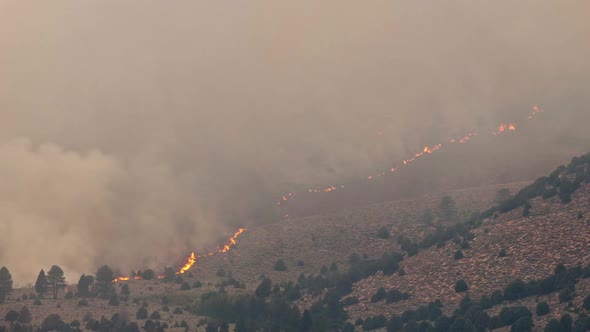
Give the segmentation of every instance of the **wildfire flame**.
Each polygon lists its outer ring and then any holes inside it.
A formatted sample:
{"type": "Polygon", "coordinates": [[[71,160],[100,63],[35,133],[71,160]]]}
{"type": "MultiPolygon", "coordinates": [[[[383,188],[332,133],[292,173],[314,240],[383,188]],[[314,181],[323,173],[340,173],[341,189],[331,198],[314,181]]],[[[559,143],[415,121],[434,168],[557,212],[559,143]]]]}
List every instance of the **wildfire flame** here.
{"type": "MultiPolygon", "coordinates": [[[[225,253],[229,251],[233,246],[237,244],[237,238],[248,229],[246,228],[239,228],[228,240],[224,245],[220,247],[214,252],[210,252],[198,255],[193,252],[185,259],[186,263],[176,272],[177,275],[185,273],[191,269],[197,261],[198,258],[202,257],[213,256],[217,253],[225,253]]],[[[112,280],[114,282],[127,281],[131,279],[129,276],[120,276],[112,280]]],[[[165,275],[157,275],[156,278],[158,279],[162,279],[166,277],[165,275]]],[[[142,280],[141,276],[134,276],[133,279],[136,280],[142,280]]]]}
{"type": "Polygon", "coordinates": [[[507,124],[502,123],[498,128],[497,132],[496,130],[491,133],[495,136],[497,136],[501,134],[507,130],[514,131],[516,131],[516,127],[515,124],[511,123],[507,124]]]}
{"type": "Polygon", "coordinates": [[[247,230],[244,228],[239,228],[223,247],[219,248],[217,252],[220,253],[224,253],[230,250],[232,246],[233,246],[237,243],[236,240],[239,235],[240,235],[247,230]]]}
{"type": "Polygon", "coordinates": [[[187,263],[178,271],[178,274],[183,274],[189,270],[196,262],[197,258],[194,252],[192,252],[187,259],[187,263]]]}
{"type": "MultiPolygon", "coordinates": [[[[402,160],[401,162],[402,166],[408,166],[408,165],[424,155],[431,154],[443,148],[443,144],[439,143],[431,147],[427,146],[419,152],[415,153],[411,158],[402,160]]],[[[501,123],[496,130],[490,131],[494,136],[498,136],[507,131],[517,131],[516,123],[510,122],[508,123],[501,123]]],[[[468,142],[475,136],[480,135],[476,130],[458,138],[453,138],[449,140],[450,145],[456,143],[463,144],[468,142]]],[[[306,190],[310,193],[332,192],[338,189],[345,188],[342,184],[341,186],[332,186],[325,188],[314,188],[306,190]]],[[[537,105],[534,105],[527,118],[532,120],[534,116],[544,111],[537,105]]],[[[290,193],[278,200],[277,204],[281,205],[296,196],[296,193],[290,193]]],[[[376,174],[369,175],[365,178],[368,180],[373,180],[386,174],[386,171],[382,171],[376,174]]],[[[393,166],[389,169],[389,173],[396,172],[401,166],[393,166]]],[[[378,132],[378,136],[382,136],[382,132],[378,132]]],[[[288,213],[283,216],[287,217],[288,213]]]]}
{"type": "MultiPolygon", "coordinates": [[[[246,228],[239,228],[229,239],[224,245],[214,252],[210,252],[205,254],[197,255],[193,252],[185,259],[186,262],[176,274],[184,274],[196,263],[198,258],[202,257],[213,256],[218,253],[227,253],[237,242],[237,237],[247,230],[246,228]]],[[[442,148],[444,144],[440,143],[430,147],[426,146],[419,152],[415,153],[412,157],[401,161],[404,167],[408,165],[417,159],[429,154],[432,154],[442,148]]],[[[517,126],[511,122],[509,123],[501,123],[497,129],[491,132],[495,137],[507,131],[517,131],[517,126]]],[[[479,134],[475,131],[458,138],[453,138],[449,140],[450,145],[457,143],[462,144],[466,143],[479,134]]],[[[344,189],[344,185],[336,186],[333,185],[325,188],[313,188],[306,190],[311,193],[332,192],[340,189],[344,189]]],[[[298,193],[290,193],[283,195],[277,202],[277,206],[295,197],[298,193]]],[[[544,112],[538,105],[534,105],[527,119],[533,119],[539,113],[544,112]]],[[[372,180],[378,177],[385,175],[387,171],[382,171],[374,175],[367,176],[367,180],[372,180]]],[[[131,278],[127,276],[121,276],[114,279],[112,282],[127,281],[131,278]]],[[[400,166],[394,166],[389,169],[389,172],[396,172],[400,166]]],[[[141,277],[135,275],[134,280],[141,280],[141,277]]],[[[165,277],[164,275],[158,275],[157,278],[161,279],[165,277]]],[[[285,219],[289,217],[289,214],[284,214],[285,219]]],[[[377,133],[379,136],[383,135],[382,131],[377,133]]]]}
{"type": "Polygon", "coordinates": [[[532,110],[528,117],[529,119],[533,119],[534,118],[536,114],[543,112],[542,108],[541,110],[538,105],[534,105],[532,110]]]}

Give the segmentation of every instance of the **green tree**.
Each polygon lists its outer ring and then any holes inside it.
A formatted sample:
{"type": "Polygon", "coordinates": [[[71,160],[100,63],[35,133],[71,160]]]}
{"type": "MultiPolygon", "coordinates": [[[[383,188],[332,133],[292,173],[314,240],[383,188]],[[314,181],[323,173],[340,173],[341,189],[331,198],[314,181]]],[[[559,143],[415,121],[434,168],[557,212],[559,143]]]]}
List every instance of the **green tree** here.
{"type": "Polygon", "coordinates": [[[377,237],[383,239],[387,239],[390,237],[390,233],[388,228],[386,226],[382,226],[378,229],[377,236],[377,237]]]}
{"type": "Polygon", "coordinates": [[[277,260],[274,266],[274,270],[277,271],[286,271],[287,269],[287,267],[283,259],[278,259],[280,260],[277,260]]]}
{"type": "Polygon", "coordinates": [[[104,298],[108,298],[111,295],[114,276],[112,269],[109,266],[105,265],[98,269],[96,273],[95,284],[95,288],[97,295],[104,298]]]}
{"type": "Polygon", "coordinates": [[[549,306],[547,302],[543,301],[544,302],[539,302],[536,307],[536,315],[539,316],[543,316],[549,314],[550,308],[549,310],[549,306]]]}
{"type": "Polygon", "coordinates": [[[261,282],[257,287],[255,291],[256,296],[262,297],[266,297],[270,295],[272,286],[272,282],[270,278],[264,277],[264,278],[261,282]]]}
{"type": "Polygon", "coordinates": [[[424,211],[421,219],[423,223],[427,225],[431,225],[432,224],[434,220],[434,216],[433,212],[430,208],[426,208],[424,211]]]}
{"type": "Polygon", "coordinates": [[[48,283],[47,278],[43,269],[39,272],[39,274],[35,284],[35,289],[36,291],[39,295],[39,297],[43,297],[46,292],[47,292],[48,288],[48,283]]]}
{"type": "Polygon", "coordinates": [[[29,324],[32,320],[32,315],[30,311],[27,306],[23,306],[19,313],[18,320],[21,324],[29,324]]]}
{"type": "Polygon", "coordinates": [[[248,329],[247,329],[243,319],[239,319],[236,324],[235,329],[234,327],[234,332],[248,332],[248,329]]]}
{"type": "Polygon", "coordinates": [[[7,296],[11,294],[13,290],[13,282],[12,277],[9,271],[6,267],[3,266],[0,270],[0,303],[4,302],[7,296]]]}
{"type": "Polygon", "coordinates": [[[145,270],[141,275],[144,280],[153,280],[155,277],[155,272],[151,269],[147,269],[149,270],[145,270]]]}
{"type": "Polygon", "coordinates": [[[148,317],[148,312],[146,307],[143,306],[139,308],[136,314],[136,318],[139,320],[147,319],[148,317]]]}
{"type": "Polygon", "coordinates": [[[57,265],[53,265],[50,270],[47,274],[47,281],[48,289],[52,291],[54,299],[57,299],[58,290],[66,287],[65,279],[63,270],[57,265]]]}
{"type": "MultiPolygon", "coordinates": [[[[301,325],[301,332],[311,332],[313,324],[312,319],[312,317],[309,311],[307,310],[305,310],[302,316],[301,325]]],[[[237,328],[236,331],[237,332],[237,328]]]]}
{"type": "Polygon", "coordinates": [[[78,296],[81,297],[87,297],[91,296],[90,287],[94,282],[94,277],[90,276],[82,275],[81,275],[81,276],[77,285],[78,296]]]}
{"type": "Polygon", "coordinates": [[[511,327],[511,332],[527,332],[532,330],[533,326],[533,322],[531,318],[526,316],[518,319],[511,327]]]}
{"type": "Polygon", "coordinates": [[[499,205],[504,202],[511,198],[512,196],[509,189],[507,188],[501,188],[497,193],[495,198],[495,202],[498,206],[499,205]]]}
{"type": "Polygon", "coordinates": [[[455,285],[455,292],[459,293],[460,292],[464,292],[468,290],[468,286],[464,279],[461,279],[457,281],[455,285]]]}
{"type": "Polygon", "coordinates": [[[121,291],[121,295],[122,295],[126,298],[130,295],[130,291],[129,287],[127,283],[125,283],[122,287],[121,291]]]}
{"type": "Polygon", "coordinates": [[[380,287],[377,291],[371,298],[371,302],[374,303],[378,302],[386,298],[387,294],[387,293],[383,287],[380,287]]]}
{"type": "Polygon", "coordinates": [[[456,215],[457,211],[455,202],[451,196],[444,196],[441,200],[440,206],[439,207],[442,215],[444,219],[448,221],[451,220],[456,217],[456,215]]]}
{"type": "Polygon", "coordinates": [[[6,313],[5,317],[5,321],[9,322],[12,325],[16,320],[17,322],[18,316],[18,312],[17,312],[14,310],[10,310],[6,313]]]}
{"type": "Polygon", "coordinates": [[[547,324],[544,330],[546,332],[559,332],[563,331],[560,323],[557,319],[553,318],[547,324]]]}

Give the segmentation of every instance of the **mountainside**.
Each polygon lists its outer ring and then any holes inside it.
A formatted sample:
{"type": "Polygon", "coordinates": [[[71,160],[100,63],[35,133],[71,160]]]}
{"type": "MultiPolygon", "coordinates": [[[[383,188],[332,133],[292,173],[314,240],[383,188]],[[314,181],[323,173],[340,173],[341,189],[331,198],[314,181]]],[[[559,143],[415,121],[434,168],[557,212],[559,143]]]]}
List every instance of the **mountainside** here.
{"type": "Polygon", "coordinates": [[[25,305],[31,313],[30,323],[6,323],[14,331],[26,331],[31,326],[68,331],[82,329],[111,331],[144,329],[148,331],[175,327],[192,330],[223,331],[229,322],[238,332],[261,330],[341,331],[386,329],[390,331],[445,331],[450,330],[481,331],[488,329],[542,330],[549,324],[567,325],[568,316],[581,331],[590,321],[585,318],[590,309],[590,155],[586,155],[531,183],[520,182],[433,193],[414,198],[345,209],[328,214],[292,219],[250,228],[241,235],[231,250],[217,255],[199,257],[188,273],[154,280],[131,280],[114,283],[111,295],[97,298],[95,291],[101,286],[95,283],[89,297],[83,297],[75,285],[66,286],[55,301],[48,296],[39,300],[33,288],[15,289],[0,306],[0,314],[9,317],[11,309],[18,311],[25,305]],[[537,306],[547,303],[548,314],[537,314],[537,306]],[[51,314],[58,314],[51,322],[45,318],[51,314]]]}

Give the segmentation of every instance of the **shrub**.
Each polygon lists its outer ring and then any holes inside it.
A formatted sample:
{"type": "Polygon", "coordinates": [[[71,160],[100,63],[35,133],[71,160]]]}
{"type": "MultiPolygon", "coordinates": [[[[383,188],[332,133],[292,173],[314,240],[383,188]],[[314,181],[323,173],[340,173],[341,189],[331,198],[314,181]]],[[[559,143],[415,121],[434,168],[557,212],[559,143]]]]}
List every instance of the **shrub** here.
{"type": "Polygon", "coordinates": [[[570,301],[573,299],[573,295],[571,290],[568,288],[563,288],[559,293],[559,299],[560,303],[562,303],[570,301]]]}
{"type": "Polygon", "coordinates": [[[385,316],[381,315],[378,316],[370,317],[364,320],[362,327],[364,331],[368,331],[378,329],[384,327],[387,322],[387,320],[385,316]]]}
{"type": "Polygon", "coordinates": [[[463,252],[461,250],[457,250],[454,254],[454,259],[457,260],[464,258],[463,252]]]}
{"type": "Polygon", "coordinates": [[[304,265],[304,261],[303,260],[299,260],[297,263],[298,268],[299,267],[303,267],[304,265]]]}
{"type": "Polygon", "coordinates": [[[70,291],[69,291],[65,294],[64,299],[72,299],[74,296],[74,294],[70,291]]]}
{"type": "Polygon", "coordinates": [[[590,295],[589,295],[585,297],[583,301],[583,308],[587,310],[590,310],[590,295]]]}
{"type": "Polygon", "coordinates": [[[501,257],[505,257],[506,255],[506,251],[503,247],[502,249],[500,249],[498,256],[501,257]]]}
{"type": "Polygon", "coordinates": [[[582,212],[580,212],[582,211],[578,212],[577,218],[579,219],[583,219],[584,216],[582,212]]]}
{"type": "Polygon", "coordinates": [[[459,293],[460,292],[464,292],[468,290],[468,286],[464,279],[461,279],[457,281],[455,285],[455,292],[459,293]]]}
{"type": "Polygon", "coordinates": [[[357,253],[353,253],[349,255],[348,260],[349,264],[354,265],[360,263],[362,259],[360,255],[357,253]]]}
{"type": "Polygon", "coordinates": [[[153,280],[155,277],[155,272],[153,270],[149,269],[144,271],[143,271],[142,275],[141,273],[143,279],[148,280],[153,280]]]}
{"type": "Polygon", "coordinates": [[[386,299],[385,298],[387,294],[384,288],[382,287],[377,290],[377,291],[371,298],[371,302],[374,303],[378,302],[384,299],[386,299]]]}
{"type": "Polygon", "coordinates": [[[161,318],[161,316],[159,312],[158,311],[154,311],[150,316],[150,319],[155,320],[160,320],[161,318]]]}
{"type": "Polygon", "coordinates": [[[516,279],[509,283],[504,292],[504,299],[507,300],[512,301],[526,296],[526,283],[520,279],[516,279]]]}
{"type": "Polygon", "coordinates": [[[216,274],[216,276],[221,277],[225,277],[226,275],[226,273],[224,269],[223,268],[219,268],[216,274]]]}
{"type": "Polygon", "coordinates": [[[532,330],[533,326],[533,322],[531,318],[532,317],[520,317],[511,327],[511,332],[527,332],[532,330]]]}
{"type": "Polygon", "coordinates": [[[173,313],[179,315],[177,314],[182,314],[183,312],[183,311],[180,307],[176,307],[174,311],[173,312],[173,313]]]}
{"type": "Polygon", "coordinates": [[[283,259],[278,259],[275,264],[274,266],[274,270],[277,271],[286,271],[287,269],[287,267],[283,259]]]}
{"type": "Polygon", "coordinates": [[[109,305],[118,306],[120,302],[119,301],[118,297],[116,293],[113,293],[110,297],[109,301],[109,305]]]}
{"type": "Polygon", "coordinates": [[[136,314],[136,318],[139,320],[147,319],[148,317],[148,312],[146,307],[143,306],[139,308],[136,314]]]}
{"type": "Polygon", "coordinates": [[[78,306],[82,307],[84,306],[88,306],[88,301],[85,299],[80,299],[82,300],[78,301],[78,306]]]}
{"type": "Polygon", "coordinates": [[[202,287],[202,283],[199,281],[195,281],[192,286],[194,288],[198,288],[202,287]]]}
{"type": "Polygon", "coordinates": [[[560,323],[557,319],[553,318],[547,324],[544,330],[544,331],[549,332],[562,331],[562,328],[560,323]]]}
{"type": "Polygon", "coordinates": [[[272,286],[272,282],[271,279],[265,277],[257,287],[255,291],[256,296],[261,297],[266,297],[270,295],[272,286]]]}
{"type": "Polygon", "coordinates": [[[512,325],[518,320],[523,317],[531,318],[532,314],[528,308],[523,306],[518,306],[514,307],[503,307],[499,315],[501,321],[504,326],[512,325]]]}
{"type": "Polygon", "coordinates": [[[382,226],[378,229],[377,233],[377,237],[383,239],[387,239],[390,237],[390,233],[388,228],[386,226],[382,226]]]}
{"type": "Polygon", "coordinates": [[[180,288],[182,290],[190,290],[191,288],[191,287],[188,282],[183,282],[180,288]]]}
{"type": "Polygon", "coordinates": [[[161,300],[161,304],[164,305],[168,305],[169,303],[169,298],[165,295],[164,295],[161,300]]]}
{"type": "Polygon", "coordinates": [[[357,297],[351,296],[353,297],[348,297],[343,300],[342,301],[343,305],[348,306],[356,304],[359,302],[357,297]]]}
{"type": "Polygon", "coordinates": [[[543,302],[538,303],[536,307],[536,315],[539,316],[543,316],[549,314],[549,306],[547,302],[543,301],[543,302]]]}
{"type": "Polygon", "coordinates": [[[37,298],[34,302],[34,305],[41,305],[42,304],[40,300],[38,299],[37,298]]]}
{"type": "Polygon", "coordinates": [[[389,291],[386,296],[386,303],[393,303],[408,299],[409,299],[409,294],[407,293],[403,293],[396,289],[389,291]]]}
{"type": "Polygon", "coordinates": [[[572,331],[573,320],[571,316],[568,314],[564,314],[560,319],[559,323],[560,323],[563,332],[564,331],[572,331]]]}

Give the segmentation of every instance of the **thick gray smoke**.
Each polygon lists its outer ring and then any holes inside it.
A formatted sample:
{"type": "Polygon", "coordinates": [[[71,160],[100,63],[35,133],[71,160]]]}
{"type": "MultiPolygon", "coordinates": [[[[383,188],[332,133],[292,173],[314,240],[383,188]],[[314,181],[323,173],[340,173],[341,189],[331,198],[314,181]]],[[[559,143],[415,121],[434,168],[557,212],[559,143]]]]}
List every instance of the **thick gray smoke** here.
{"type": "Polygon", "coordinates": [[[66,269],[70,281],[106,262],[124,270],[147,265],[158,266],[232,229],[232,225],[273,218],[272,199],[286,190],[360,176],[426,145],[475,128],[492,128],[500,122],[525,117],[534,103],[542,105],[551,124],[543,133],[554,146],[536,146],[539,137],[532,137],[527,162],[544,161],[548,166],[588,149],[589,96],[590,54],[589,2],[549,1],[488,2],[346,1],[195,1],[113,0],[24,2],[17,0],[0,0],[0,265],[8,266],[18,283],[32,282],[39,269],[57,263],[66,269]]]}

